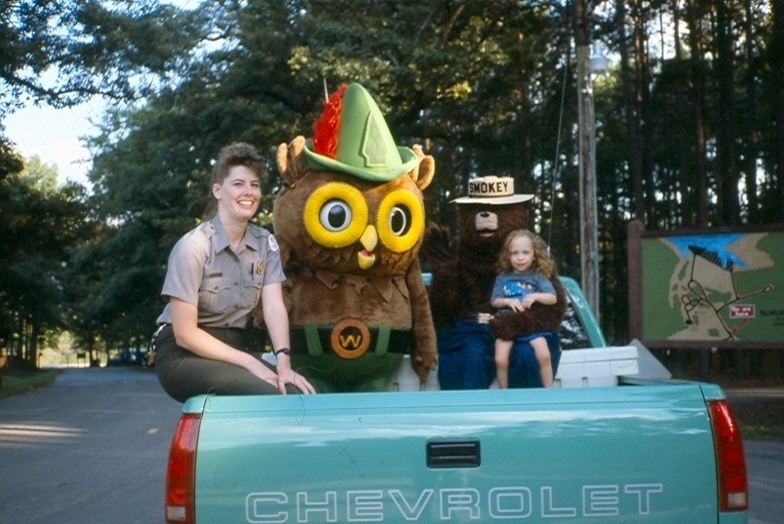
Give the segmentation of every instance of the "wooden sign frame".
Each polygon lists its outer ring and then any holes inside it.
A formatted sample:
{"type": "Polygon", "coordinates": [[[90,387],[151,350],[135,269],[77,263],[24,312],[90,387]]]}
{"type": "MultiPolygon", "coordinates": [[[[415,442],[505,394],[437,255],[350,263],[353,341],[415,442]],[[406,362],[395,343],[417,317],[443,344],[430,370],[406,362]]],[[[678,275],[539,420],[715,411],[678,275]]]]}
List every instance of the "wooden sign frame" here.
{"type": "Polygon", "coordinates": [[[635,219],[627,227],[629,290],[629,334],[651,348],[694,349],[722,348],[737,349],[784,349],[784,224],[667,231],[646,231],[642,223],[635,219]]]}

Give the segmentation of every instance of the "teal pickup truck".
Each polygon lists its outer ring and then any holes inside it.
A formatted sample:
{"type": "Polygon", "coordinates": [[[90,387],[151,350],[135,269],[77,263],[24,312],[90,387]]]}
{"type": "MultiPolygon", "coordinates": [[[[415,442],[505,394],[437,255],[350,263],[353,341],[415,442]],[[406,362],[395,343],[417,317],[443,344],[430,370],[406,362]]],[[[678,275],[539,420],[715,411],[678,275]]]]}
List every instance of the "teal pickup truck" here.
{"type": "MultiPolygon", "coordinates": [[[[248,397],[198,396],[186,403],[172,439],[165,492],[166,523],[226,524],[231,523],[544,523],[747,524],[748,495],[744,452],[740,433],[722,390],[715,385],[646,376],[643,364],[614,374],[611,382],[589,376],[570,384],[564,378],[554,389],[439,391],[432,385],[407,392],[397,377],[390,392],[248,397]]],[[[571,304],[561,332],[564,348],[562,367],[588,356],[610,351],[575,281],[563,279],[571,304]]]]}

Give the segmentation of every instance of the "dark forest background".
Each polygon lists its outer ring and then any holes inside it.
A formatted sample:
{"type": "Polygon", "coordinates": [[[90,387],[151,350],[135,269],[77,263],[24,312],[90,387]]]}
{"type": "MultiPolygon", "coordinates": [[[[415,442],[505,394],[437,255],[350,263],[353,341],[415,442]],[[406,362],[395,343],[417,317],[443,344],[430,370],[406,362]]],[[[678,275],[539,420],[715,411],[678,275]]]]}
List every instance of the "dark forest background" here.
{"type": "Polygon", "coordinates": [[[95,357],[108,351],[137,352],[146,347],[162,304],[159,296],[168,254],[175,241],[200,220],[207,200],[210,164],[221,147],[236,140],[252,142],[269,155],[270,169],[258,223],[269,227],[273,200],[281,182],[273,164],[276,146],[301,134],[309,136],[325,95],[343,82],[360,81],[377,100],[399,145],[421,144],[436,160],[436,177],[426,192],[428,220],[455,227],[455,207],[449,200],[464,194],[468,178],[481,175],[514,176],[517,191],[536,194],[530,224],[549,242],[562,274],[580,279],[577,98],[575,52],[576,12],[585,12],[583,38],[611,60],[608,72],[594,78],[600,306],[601,323],[609,342],[628,343],[626,230],[633,218],[653,230],[783,223],[784,207],[784,4],[777,0],[609,0],[605,1],[403,0],[205,0],[201,2],[20,0],[0,2],[0,120],[26,104],[67,107],[100,95],[110,103],[88,142],[92,158],[88,187],[58,181],[56,168],[22,156],[0,131],[0,350],[36,366],[38,349],[67,331],[75,346],[95,357]]]}

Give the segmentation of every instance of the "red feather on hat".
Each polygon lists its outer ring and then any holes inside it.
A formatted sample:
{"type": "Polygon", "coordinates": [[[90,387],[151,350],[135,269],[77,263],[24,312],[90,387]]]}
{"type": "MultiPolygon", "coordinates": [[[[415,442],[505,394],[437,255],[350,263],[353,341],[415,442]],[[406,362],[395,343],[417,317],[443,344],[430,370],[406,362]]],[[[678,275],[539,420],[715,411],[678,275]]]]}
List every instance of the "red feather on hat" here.
{"type": "Polygon", "coordinates": [[[336,154],[338,147],[338,134],[340,127],[341,119],[342,97],[348,85],[344,83],[330,96],[328,101],[324,102],[324,109],[320,118],[315,123],[314,135],[312,139],[313,149],[314,152],[332,159],[336,159],[336,154]]]}

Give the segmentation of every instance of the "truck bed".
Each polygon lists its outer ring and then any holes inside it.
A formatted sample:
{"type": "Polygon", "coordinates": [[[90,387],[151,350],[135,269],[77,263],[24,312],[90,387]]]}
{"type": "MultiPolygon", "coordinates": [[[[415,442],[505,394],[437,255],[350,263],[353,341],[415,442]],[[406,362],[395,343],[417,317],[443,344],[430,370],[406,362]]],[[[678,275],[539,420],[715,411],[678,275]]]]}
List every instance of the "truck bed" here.
{"type": "Polygon", "coordinates": [[[656,383],[608,388],[410,392],[271,397],[195,397],[185,405],[184,413],[200,417],[195,473],[196,522],[307,523],[344,522],[468,522],[510,521],[627,522],[665,523],[744,522],[745,512],[719,516],[714,437],[705,401],[724,399],[719,387],[694,383],[656,383]]]}

